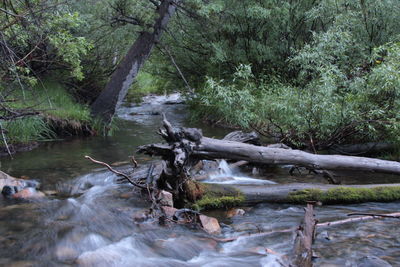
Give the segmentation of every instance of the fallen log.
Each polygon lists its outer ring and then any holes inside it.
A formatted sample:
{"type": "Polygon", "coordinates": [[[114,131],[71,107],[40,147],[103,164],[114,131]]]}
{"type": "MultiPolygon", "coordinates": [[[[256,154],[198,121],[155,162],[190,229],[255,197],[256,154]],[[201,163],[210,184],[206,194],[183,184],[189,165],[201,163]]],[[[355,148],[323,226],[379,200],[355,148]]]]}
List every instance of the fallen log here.
{"type": "Polygon", "coordinates": [[[249,206],[260,203],[281,203],[304,204],[310,201],[316,201],[325,204],[346,204],[368,202],[386,202],[400,200],[400,184],[380,184],[358,185],[348,185],[344,186],[325,184],[314,184],[298,183],[256,186],[251,185],[232,185],[200,184],[204,197],[194,202],[195,207],[199,209],[205,209],[222,208],[234,206],[249,206]]]}
{"type": "Polygon", "coordinates": [[[244,160],[252,163],[280,165],[294,165],[316,170],[342,170],[383,173],[400,175],[400,162],[361,157],[338,155],[323,155],[313,154],[298,150],[270,147],[257,146],[249,144],[226,140],[220,140],[211,138],[203,137],[201,130],[190,128],[175,128],[168,122],[164,115],[163,125],[165,129],[160,129],[159,133],[169,144],[152,144],[139,147],[138,152],[153,155],[162,156],[165,160],[170,160],[173,166],[169,167],[179,169],[187,165],[190,160],[209,159],[219,159],[244,160]]]}

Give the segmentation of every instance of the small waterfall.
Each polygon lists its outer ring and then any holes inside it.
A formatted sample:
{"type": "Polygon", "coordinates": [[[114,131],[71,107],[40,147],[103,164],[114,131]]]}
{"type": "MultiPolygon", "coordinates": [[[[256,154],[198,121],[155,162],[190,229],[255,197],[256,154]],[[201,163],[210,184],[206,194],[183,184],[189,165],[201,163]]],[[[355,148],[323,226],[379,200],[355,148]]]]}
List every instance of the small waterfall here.
{"type": "Polygon", "coordinates": [[[221,175],[228,176],[230,175],[233,176],[233,171],[230,167],[228,163],[227,164],[226,160],[221,160],[219,164],[218,169],[221,175]]]}
{"type": "Polygon", "coordinates": [[[269,180],[257,179],[249,177],[230,167],[228,163],[224,160],[220,160],[218,168],[218,172],[209,175],[209,179],[205,180],[204,182],[208,183],[229,184],[259,184],[257,185],[264,184],[277,184],[274,182],[269,180]]]}

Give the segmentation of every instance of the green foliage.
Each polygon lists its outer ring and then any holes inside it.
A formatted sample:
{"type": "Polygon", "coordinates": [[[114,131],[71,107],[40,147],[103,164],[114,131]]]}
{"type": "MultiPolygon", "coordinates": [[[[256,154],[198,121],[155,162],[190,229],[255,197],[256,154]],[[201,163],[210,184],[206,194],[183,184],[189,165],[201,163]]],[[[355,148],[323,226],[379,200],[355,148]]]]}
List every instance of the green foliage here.
{"type": "MultiPolygon", "coordinates": [[[[38,117],[29,117],[10,121],[1,122],[2,126],[6,131],[7,135],[7,144],[23,143],[27,143],[31,142],[45,139],[54,138],[55,134],[45,122],[42,118],[38,117]]],[[[0,146],[4,146],[3,139],[0,140],[0,146]]]]}
{"type": "Polygon", "coordinates": [[[207,67],[205,80],[193,102],[195,115],[208,116],[247,128],[254,128],[267,135],[274,137],[295,147],[307,147],[311,149],[324,149],[335,144],[385,140],[393,142],[399,142],[398,92],[400,79],[399,74],[399,42],[400,26],[398,18],[400,2],[388,0],[376,4],[372,1],[343,1],[300,2],[282,1],[278,4],[267,1],[256,3],[252,1],[227,7],[225,1],[218,1],[206,7],[199,7],[200,13],[210,20],[219,22],[232,19],[231,23],[218,29],[220,34],[218,39],[207,52],[211,54],[210,60],[205,61],[206,66],[218,64],[223,70],[207,67]],[[269,21],[276,12],[283,12],[276,24],[270,26],[269,21]],[[264,32],[263,38],[259,37],[262,42],[254,47],[256,36],[264,32]],[[293,21],[298,22],[294,28],[293,21]],[[253,27],[258,30],[249,31],[253,27]],[[231,66],[239,66],[235,70],[231,66]]]}
{"type": "MultiPolygon", "coordinates": [[[[18,101],[10,103],[10,108],[17,110],[28,110],[32,107],[40,111],[40,115],[31,117],[20,118],[13,120],[1,122],[3,127],[6,131],[6,134],[9,144],[18,143],[26,143],[39,140],[55,138],[57,134],[52,129],[51,122],[62,122],[65,127],[78,128],[84,124],[88,124],[92,123],[89,109],[86,105],[78,104],[63,86],[55,82],[45,82],[37,85],[34,89],[24,91],[25,101],[18,101]]],[[[23,92],[18,90],[13,92],[12,98],[20,99],[23,92]]]]}
{"type": "MultiPolygon", "coordinates": [[[[64,86],[56,82],[44,81],[30,90],[25,90],[25,100],[16,102],[9,106],[16,109],[22,109],[34,106],[36,110],[40,110],[43,117],[44,116],[52,116],[60,119],[81,121],[82,122],[86,122],[90,121],[90,112],[88,106],[77,103],[73,97],[68,92],[64,86]]],[[[21,91],[17,91],[12,95],[17,99],[21,97],[21,91]]]]}
{"type": "Polygon", "coordinates": [[[4,56],[1,58],[2,62],[0,69],[0,77],[16,82],[21,86],[26,82],[28,86],[35,82],[36,73],[44,73],[55,68],[65,70],[69,70],[70,76],[81,80],[83,77],[81,61],[81,57],[86,54],[91,47],[91,44],[79,34],[79,30],[82,26],[82,21],[78,13],[70,10],[67,4],[56,1],[39,0],[37,1],[14,1],[8,4],[6,0],[0,6],[5,12],[0,12],[0,24],[5,26],[2,29],[2,42],[5,47],[4,56]],[[7,14],[13,14],[11,17],[7,14]]]}
{"type": "Polygon", "coordinates": [[[400,186],[382,186],[384,187],[366,188],[359,188],[341,187],[329,189],[325,191],[318,189],[308,189],[300,190],[290,193],[288,197],[288,200],[293,203],[303,204],[309,201],[319,201],[325,204],[346,204],[368,202],[389,202],[393,201],[400,200],[400,186]]]}
{"type": "Polygon", "coordinates": [[[130,89],[127,95],[127,100],[130,102],[140,102],[142,97],[149,94],[161,94],[166,93],[166,88],[168,88],[168,81],[162,79],[150,73],[145,71],[141,71],[136,78],[135,82],[130,89]]]}

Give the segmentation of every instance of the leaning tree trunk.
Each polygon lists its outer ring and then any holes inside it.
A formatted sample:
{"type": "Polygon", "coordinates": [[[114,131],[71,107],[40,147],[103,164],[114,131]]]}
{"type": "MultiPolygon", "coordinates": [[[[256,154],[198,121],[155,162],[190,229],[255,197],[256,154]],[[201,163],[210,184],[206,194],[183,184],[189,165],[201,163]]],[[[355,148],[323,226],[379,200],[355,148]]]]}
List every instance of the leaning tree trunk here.
{"type": "Polygon", "coordinates": [[[101,118],[104,122],[109,123],[114,115],[115,111],[119,106],[125,97],[129,88],[132,84],[142,66],[151,53],[153,47],[160,39],[163,31],[176,9],[176,5],[180,0],[162,0],[157,10],[158,17],[153,26],[154,30],[152,33],[148,32],[143,32],[128,51],[124,59],[120,62],[106,86],[99,96],[91,106],[91,110],[92,116],[101,118]]]}

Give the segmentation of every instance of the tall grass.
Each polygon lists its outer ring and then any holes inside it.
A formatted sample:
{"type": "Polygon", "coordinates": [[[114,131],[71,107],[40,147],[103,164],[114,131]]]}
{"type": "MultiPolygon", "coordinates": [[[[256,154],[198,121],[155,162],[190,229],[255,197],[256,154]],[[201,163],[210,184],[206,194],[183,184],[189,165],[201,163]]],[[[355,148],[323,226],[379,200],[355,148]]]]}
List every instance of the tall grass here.
{"type": "MultiPolygon", "coordinates": [[[[2,122],[2,124],[5,130],[8,144],[21,143],[28,143],[34,141],[39,141],[39,140],[55,138],[56,134],[52,131],[42,118],[38,117],[28,117],[17,119],[12,121],[2,122]]],[[[3,139],[0,140],[0,145],[5,145],[3,139]]]]}
{"type": "MultiPolygon", "coordinates": [[[[88,106],[78,103],[74,99],[62,85],[57,82],[46,81],[30,89],[25,89],[23,93],[21,90],[15,90],[13,96],[17,101],[11,103],[10,107],[16,109],[32,109],[40,111],[40,115],[36,116],[20,118],[12,121],[1,121],[2,125],[5,130],[8,144],[23,143],[29,143],[29,142],[55,138],[58,134],[53,131],[48,122],[61,121],[66,125],[72,125],[91,124],[90,112],[88,106]]],[[[4,145],[4,141],[0,140],[0,146],[4,145]]]]}
{"type": "Polygon", "coordinates": [[[15,98],[21,100],[14,103],[13,108],[24,108],[31,107],[36,110],[40,110],[43,116],[48,115],[59,119],[72,120],[87,122],[90,120],[90,113],[89,108],[85,105],[77,103],[62,85],[58,83],[50,81],[46,81],[39,84],[33,88],[25,91],[24,97],[18,93],[16,94],[15,98]]]}

